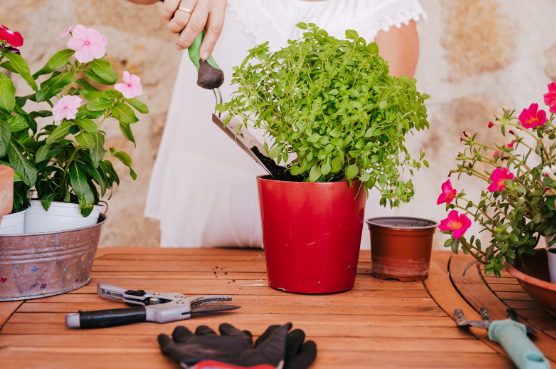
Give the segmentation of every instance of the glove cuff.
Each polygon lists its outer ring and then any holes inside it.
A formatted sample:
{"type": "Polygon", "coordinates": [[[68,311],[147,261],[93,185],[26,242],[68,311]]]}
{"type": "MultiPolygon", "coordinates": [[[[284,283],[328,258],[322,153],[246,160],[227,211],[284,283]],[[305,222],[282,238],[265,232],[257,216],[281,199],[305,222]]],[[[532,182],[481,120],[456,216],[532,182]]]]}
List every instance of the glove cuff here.
{"type": "Polygon", "coordinates": [[[268,364],[263,364],[249,367],[237,366],[216,361],[209,360],[205,360],[196,364],[192,369],[276,369],[275,367],[268,364]]]}

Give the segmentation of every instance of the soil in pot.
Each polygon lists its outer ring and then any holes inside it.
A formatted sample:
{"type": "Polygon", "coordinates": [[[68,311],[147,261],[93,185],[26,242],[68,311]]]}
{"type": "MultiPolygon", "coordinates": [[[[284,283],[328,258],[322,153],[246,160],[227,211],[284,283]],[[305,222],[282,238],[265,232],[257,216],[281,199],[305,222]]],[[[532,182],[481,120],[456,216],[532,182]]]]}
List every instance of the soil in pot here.
{"type": "Polygon", "coordinates": [[[260,152],[256,146],[252,146],[251,150],[259,159],[272,174],[275,180],[284,181],[299,182],[303,182],[304,178],[301,176],[295,176],[291,174],[288,168],[279,165],[272,159],[265,155],[260,152]]]}
{"type": "Polygon", "coordinates": [[[397,279],[401,281],[415,281],[425,279],[428,275],[434,233],[438,224],[433,221],[418,218],[398,217],[381,217],[367,220],[371,235],[371,248],[372,270],[373,276],[383,279],[397,279]]]}
{"type": "Polygon", "coordinates": [[[274,180],[267,176],[259,176],[257,180],[259,193],[263,238],[269,285],[274,288],[289,292],[312,294],[335,293],[351,289],[355,281],[366,200],[366,192],[360,189],[361,182],[353,181],[351,188],[347,182],[291,182],[274,180]]]}
{"type": "Polygon", "coordinates": [[[40,200],[31,200],[31,206],[27,211],[25,217],[25,233],[30,234],[50,232],[57,232],[91,226],[97,224],[100,212],[101,206],[95,205],[92,213],[88,217],[83,217],[78,204],[62,202],[52,202],[48,211],[44,210],[40,200]]]}

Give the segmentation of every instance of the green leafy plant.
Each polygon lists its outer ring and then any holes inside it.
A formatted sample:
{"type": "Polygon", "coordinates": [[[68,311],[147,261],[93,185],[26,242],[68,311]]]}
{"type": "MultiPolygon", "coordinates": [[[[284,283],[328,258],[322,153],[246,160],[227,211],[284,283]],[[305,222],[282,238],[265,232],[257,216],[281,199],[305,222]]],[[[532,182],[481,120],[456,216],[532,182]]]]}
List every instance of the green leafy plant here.
{"type": "Polygon", "coordinates": [[[14,74],[19,74],[36,93],[16,98],[16,89],[7,74],[0,72],[0,150],[1,164],[11,166],[15,171],[14,211],[29,206],[29,189],[34,186],[45,210],[55,201],[79,203],[83,217],[89,215],[100,199],[120,181],[109,158],[114,157],[129,167],[131,177],[136,180],[136,175],[132,168],[132,158],[126,153],[113,148],[104,149],[106,132],[100,128],[110,118],[117,120],[124,138],[136,144],[130,125],[139,121],[132,108],[143,114],[149,113],[147,106],[133,97],[141,92],[138,78],[125,72],[124,76],[125,84],[116,84],[117,90],[106,89],[102,91],[92,86],[91,81],[101,85],[111,86],[117,83],[117,75],[110,63],[104,59],[104,51],[99,55],[93,55],[85,46],[97,42],[96,54],[107,40],[95,30],[77,26],[63,33],[74,31],[69,46],[75,38],[83,42],[73,48],[57,52],[39,71],[32,75],[25,60],[6,45],[6,41],[0,41],[5,46],[0,53],[0,67],[14,74]],[[25,107],[29,102],[36,103],[46,101],[54,110],[31,111],[25,107]],[[38,130],[36,118],[54,116],[54,122],[38,130]],[[41,76],[48,77],[39,84],[35,81],[41,76]],[[58,98],[56,106],[51,102],[52,98],[58,98]],[[90,37],[83,41],[78,38],[90,37]]]}
{"type": "Polygon", "coordinates": [[[269,52],[268,43],[253,48],[240,67],[235,67],[232,83],[239,86],[229,102],[216,108],[240,119],[243,123],[266,129],[272,144],[264,143],[266,154],[280,163],[296,157],[289,165],[290,173],[311,182],[347,180],[361,180],[367,189],[377,187],[382,193],[381,205],[399,206],[400,201],[407,202],[415,195],[412,180],[405,182],[400,179],[400,169],[407,168],[413,175],[413,169],[421,169],[421,162],[428,167],[422,152],[417,160],[413,160],[404,145],[405,137],[412,129],[421,130],[429,127],[424,101],[429,97],[416,91],[416,80],[403,75],[400,79],[389,75],[388,63],[379,55],[376,43],[368,43],[353,30],[346,31],[346,40],[336,39],[314,24],[299,23],[298,27],[306,30],[301,39],[288,42],[288,46],[274,53],[269,52]]]}

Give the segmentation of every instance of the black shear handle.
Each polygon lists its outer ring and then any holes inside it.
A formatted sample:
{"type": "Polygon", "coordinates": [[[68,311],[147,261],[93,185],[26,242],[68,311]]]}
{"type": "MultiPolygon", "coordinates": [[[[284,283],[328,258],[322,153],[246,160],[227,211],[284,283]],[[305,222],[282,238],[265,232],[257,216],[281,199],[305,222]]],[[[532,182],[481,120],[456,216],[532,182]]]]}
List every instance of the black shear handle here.
{"type": "Polygon", "coordinates": [[[96,311],[91,311],[85,312],[79,311],[80,328],[100,328],[111,327],[130,324],[140,322],[146,322],[146,308],[143,306],[119,309],[111,309],[96,311]]]}

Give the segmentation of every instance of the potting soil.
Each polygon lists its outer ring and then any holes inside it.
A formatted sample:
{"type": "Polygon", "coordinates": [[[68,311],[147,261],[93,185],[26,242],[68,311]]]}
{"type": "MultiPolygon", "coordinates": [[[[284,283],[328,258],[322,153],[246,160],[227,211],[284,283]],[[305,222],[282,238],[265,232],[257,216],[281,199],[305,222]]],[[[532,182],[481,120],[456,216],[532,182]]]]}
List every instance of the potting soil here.
{"type": "Polygon", "coordinates": [[[259,159],[271,173],[275,180],[283,181],[298,182],[303,182],[304,178],[300,175],[296,176],[292,175],[287,167],[279,166],[274,160],[267,156],[261,153],[256,146],[252,146],[251,150],[259,159]]]}

